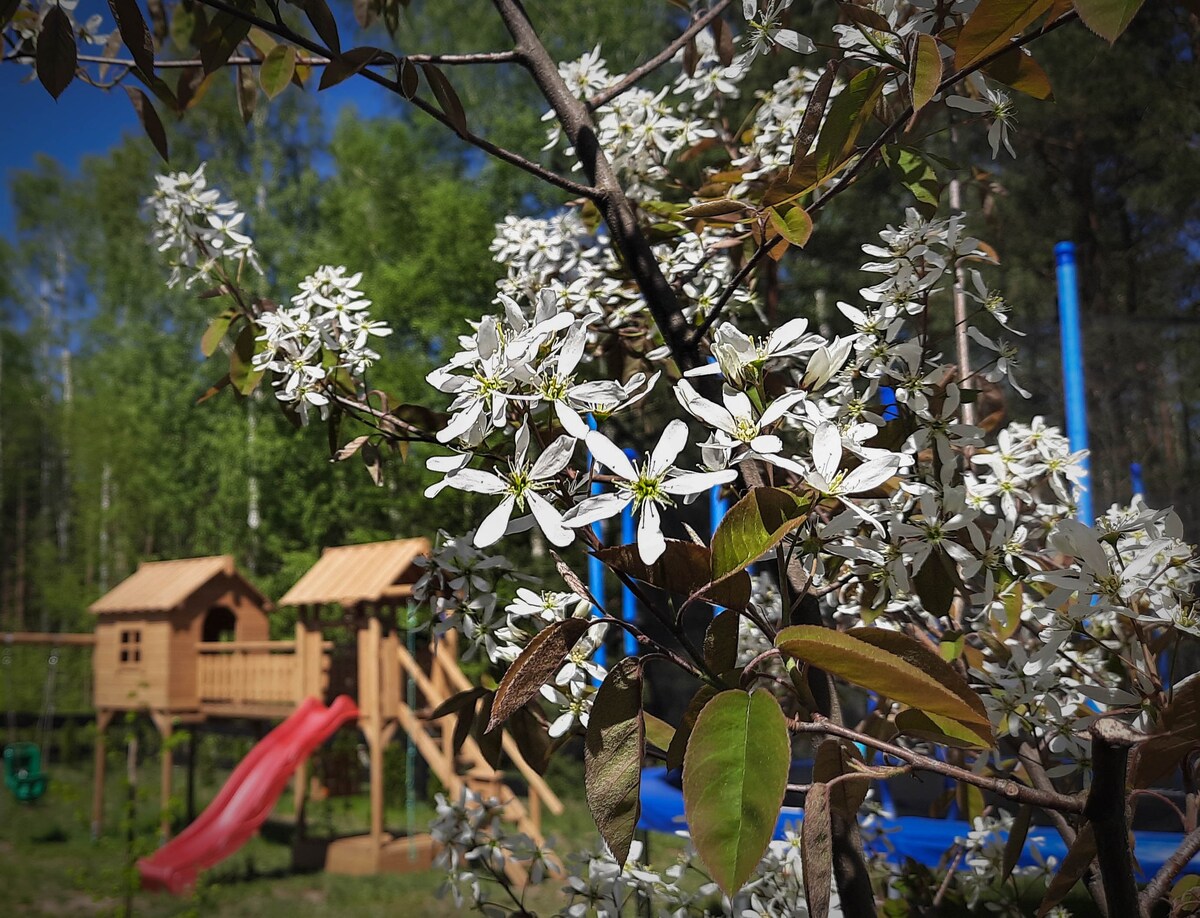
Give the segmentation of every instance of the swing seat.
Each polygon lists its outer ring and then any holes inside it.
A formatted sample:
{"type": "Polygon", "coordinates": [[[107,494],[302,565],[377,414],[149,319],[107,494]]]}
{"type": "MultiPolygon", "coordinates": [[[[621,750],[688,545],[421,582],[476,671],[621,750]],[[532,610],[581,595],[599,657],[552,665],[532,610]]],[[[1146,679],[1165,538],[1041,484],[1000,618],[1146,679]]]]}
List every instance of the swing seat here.
{"type": "Polygon", "coordinates": [[[34,802],[46,792],[49,777],[42,770],[40,748],[34,743],[14,743],[5,747],[3,753],[5,784],[17,799],[22,802],[34,802]]]}

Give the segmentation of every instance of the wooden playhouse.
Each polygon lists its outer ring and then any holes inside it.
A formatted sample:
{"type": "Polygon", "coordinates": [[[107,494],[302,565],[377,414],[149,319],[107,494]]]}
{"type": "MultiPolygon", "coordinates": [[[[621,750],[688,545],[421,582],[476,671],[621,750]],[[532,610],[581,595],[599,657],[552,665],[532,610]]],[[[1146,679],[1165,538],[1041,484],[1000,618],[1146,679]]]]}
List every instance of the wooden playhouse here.
{"type": "MultiPolygon", "coordinates": [[[[433,644],[406,629],[414,585],[423,571],[417,560],[432,550],[428,539],[418,538],[330,548],[278,603],[299,610],[293,640],[270,640],[268,615],[273,605],[238,570],[229,556],[143,563],[132,575],[89,607],[96,616],[93,663],[97,731],[92,822],[98,834],[103,813],[105,732],[117,712],[147,712],[165,741],[160,755],[164,837],[173,763],[168,740],[176,726],[198,724],[213,716],[283,721],[309,698],[328,703],[345,693],[357,700],[360,728],[369,752],[370,834],[337,840],[307,852],[305,862],[336,872],[363,874],[428,868],[436,849],[427,833],[398,839],[385,832],[384,752],[401,731],[453,797],[468,789],[502,800],[506,817],[539,843],[542,808],[561,813],[561,803],[538,773],[524,759],[511,736],[503,734],[503,748],[515,771],[515,784],[491,765],[472,738],[455,751],[451,731],[426,716],[449,697],[472,686],[458,664],[453,633],[433,644]],[[334,633],[351,639],[335,658],[334,633]]],[[[303,839],[308,766],[300,759],[292,776],[299,839],[303,839]]],[[[514,881],[523,882],[521,865],[509,865],[514,881]]]]}

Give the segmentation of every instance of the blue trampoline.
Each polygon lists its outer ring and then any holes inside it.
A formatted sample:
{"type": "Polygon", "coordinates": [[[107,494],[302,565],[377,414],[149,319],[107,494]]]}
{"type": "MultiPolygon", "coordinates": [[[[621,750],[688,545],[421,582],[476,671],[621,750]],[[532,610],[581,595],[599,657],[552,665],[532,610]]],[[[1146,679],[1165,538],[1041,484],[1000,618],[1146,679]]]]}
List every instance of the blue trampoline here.
{"type": "MultiPolygon", "coordinates": [[[[956,837],[966,837],[971,829],[970,824],[961,819],[900,816],[877,818],[872,825],[884,831],[890,846],[868,840],[868,848],[895,863],[910,858],[929,867],[937,867],[956,837]]],[[[672,834],[687,831],[682,791],[665,767],[654,767],[642,771],[640,830],[672,834]]],[[[1153,876],[1176,850],[1182,838],[1180,833],[1140,830],[1134,833],[1136,841],[1135,856],[1141,869],[1139,878],[1144,881],[1153,876]]],[[[1044,856],[1057,858],[1060,864],[1068,849],[1056,830],[1046,826],[1032,826],[1017,866],[1034,866],[1038,863],[1031,854],[1034,843],[1044,856]]],[[[789,828],[795,829],[803,819],[803,808],[784,807],[779,816],[774,837],[781,840],[789,828]]],[[[1200,874],[1200,855],[1196,855],[1182,873],[1200,874]]]]}

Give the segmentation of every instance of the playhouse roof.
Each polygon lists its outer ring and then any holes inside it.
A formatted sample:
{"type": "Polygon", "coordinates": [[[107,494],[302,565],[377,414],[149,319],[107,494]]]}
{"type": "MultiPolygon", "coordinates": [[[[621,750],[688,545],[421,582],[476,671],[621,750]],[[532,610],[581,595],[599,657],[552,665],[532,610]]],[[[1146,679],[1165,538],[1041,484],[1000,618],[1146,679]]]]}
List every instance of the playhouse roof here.
{"type": "Polygon", "coordinates": [[[266,598],[238,572],[232,555],[223,555],[179,560],[142,562],[135,572],[89,606],[89,611],[99,614],[116,613],[169,611],[178,607],[215,577],[224,575],[236,578],[262,603],[266,605],[266,598]]]}
{"type": "Polygon", "coordinates": [[[280,606],[318,605],[333,603],[349,606],[362,602],[378,602],[382,600],[406,598],[411,595],[413,577],[400,581],[410,570],[416,558],[431,552],[431,544],[427,538],[412,538],[348,546],[326,548],[317,562],[279,601],[280,606]]]}

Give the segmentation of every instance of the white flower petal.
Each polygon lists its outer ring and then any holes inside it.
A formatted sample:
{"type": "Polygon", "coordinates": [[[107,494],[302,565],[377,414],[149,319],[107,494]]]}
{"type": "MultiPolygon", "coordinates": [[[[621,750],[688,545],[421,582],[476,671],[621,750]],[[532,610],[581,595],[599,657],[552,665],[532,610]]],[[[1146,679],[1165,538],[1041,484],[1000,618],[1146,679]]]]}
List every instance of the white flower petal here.
{"type": "Polygon", "coordinates": [[[515,503],[515,496],[507,495],[502,501],[480,524],[476,532],[474,543],[476,547],[483,548],[493,544],[502,538],[508,525],[515,503]]]}
{"type": "Polygon", "coordinates": [[[637,543],[639,556],[644,563],[653,564],[665,551],[665,539],[661,531],[661,518],[657,505],[649,501],[642,504],[639,516],[637,531],[637,543]]]}
{"type": "Polygon", "coordinates": [[[637,473],[624,451],[619,448],[608,438],[597,431],[589,431],[586,437],[586,443],[594,459],[613,471],[618,476],[627,480],[633,480],[637,478],[637,473]]]}

